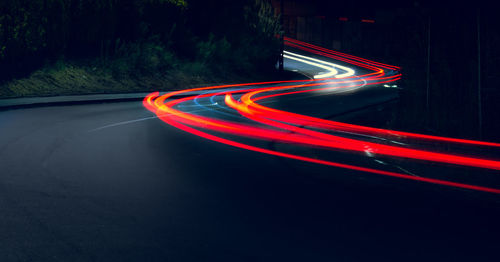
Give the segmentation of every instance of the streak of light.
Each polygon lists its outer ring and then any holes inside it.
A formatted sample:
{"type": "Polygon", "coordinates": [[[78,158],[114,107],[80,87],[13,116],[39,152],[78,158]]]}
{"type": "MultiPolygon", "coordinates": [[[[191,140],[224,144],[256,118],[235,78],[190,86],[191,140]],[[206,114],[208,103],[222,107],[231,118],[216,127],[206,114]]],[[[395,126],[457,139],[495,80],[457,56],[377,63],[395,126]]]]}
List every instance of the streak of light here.
{"type": "Polygon", "coordinates": [[[203,138],[244,149],[308,162],[417,181],[500,194],[500,189],[464,183],[406,174],[334,162],[329,160],[310,158],[306,156],[270,150],[236,141],[239,137],[290,144],[302,147],[319,147],[326,150],[339,150],[367,155],[377,161],[376,156],[395,157],[418,161],[428,161],[463,166],[500,170],[500,161],[460,155],[408,148],[409,144],[397,141],[401,139],[434,141],[440,143],[451,143],[481,146],[500,147],[499,143],[433,136],[356,125],[307,116],[263,106],[268,99],[295,94],[309,93],[324,90],[334,90],[345,91],[352,87],[360,88],[373,85],[389,84],[400,79],[399,67],[389,65],[323,48],[285,37],[286,45],[298,49],[329,59],[334,59],[366,71],[368,73],[356,75],[353,68],[286,51],[287,58],[323,69],[327,69],[330,73],[317,73],[314,80],[274,81],[204,87],[168,93],[160,96],[158,92],[148,95],[143,102],[145,107],[156,114],[161,120],[175,127],[203,138]],[[218,103],[208,109],[225,114],[232,112],[231,117],[239,115],[247,122],[218,118],[219,114],[210,117],[181,110],[185,103],[194,103],[201,108],[206,107],[200,100],[208,98],[213,105],[216,97],[221,97],[226,104],[218,103]],[[342,137],[335,133],[347,133],[355,135],[357,139],[342,137]],[[361,140],[361,138],[373,138],[375,142],[361,140]],[[182,96],[186,97],[167,101],[174,96],[182,96]],[[347,72],[339,75],[336,68],[347,72]],[[201,92],[201,94],[188,96],[187,95],[201,92]]]}
{"type": "Polygon", "coordinates": [[[331,77],[337,74],[338,73],[336,69],[335,68],[326,66],[319,63],[317,63],[303,59],[288,55],[285,54],[283,57],[289,59],[295,60],[300,62],[324,69],[330,72],[326,73],[321,73],[313,76],[314,79],[317,79],[331,77]]]}
{"type": "MultiPolygon", "coordinates": [[[[284,51],[285,54],[290,55],[308,60],[312,61],[331,66],[333,68],[338,68],[343,70],[347,72],[343,74],[337,74],[336,73],[335,78],[342,78],[355,75],[355,71],[352,69],[348,67],[318,59],[301,55],[287,51],[284,51]]],[[[324,78],[322,77],[314,77],[317,78],[324,78]]]]}

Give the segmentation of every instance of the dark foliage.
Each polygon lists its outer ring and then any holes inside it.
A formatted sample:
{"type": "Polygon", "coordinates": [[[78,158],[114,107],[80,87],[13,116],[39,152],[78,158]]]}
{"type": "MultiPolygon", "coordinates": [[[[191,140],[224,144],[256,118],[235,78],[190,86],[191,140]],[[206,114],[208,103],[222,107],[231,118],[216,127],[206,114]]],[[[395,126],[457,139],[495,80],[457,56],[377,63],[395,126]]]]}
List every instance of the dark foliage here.
{"type": "Polygon", "coordinates": [[[216,64],[220,67],[226,67],[247,70],[256,62],[261,66],[272,68],[277,50],[277,44],[274,36],[279,28],[274,12],[266,1],[252,0],[239,1],[163,0],[5,0],[0,2],[0,80],[24,76],[46,63],[63,58],[70,59],[79,59],[96,57],[106,61],[110,60],[128,62],[117,66],[140,70],[134,73],[156,69],[161,70],[172,65],[173,57],[190,60],[198,60],[202,63],[216,64]],[[147,57],[159,60],[158,67],[151,68],[147,57]],[[236,56],[244,63],[236,63],[236,56]]]}

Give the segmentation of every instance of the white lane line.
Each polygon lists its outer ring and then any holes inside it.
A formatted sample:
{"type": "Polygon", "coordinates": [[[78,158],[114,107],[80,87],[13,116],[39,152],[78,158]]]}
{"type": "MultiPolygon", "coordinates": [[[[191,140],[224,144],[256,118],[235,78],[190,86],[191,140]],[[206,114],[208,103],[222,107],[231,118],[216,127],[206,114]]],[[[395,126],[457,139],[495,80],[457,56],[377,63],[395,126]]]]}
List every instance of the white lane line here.
{"type": "MultiPolygon", "coordinates": [[[[136,119],[127,121],[119,122],[107,125],[89,130],[86,132],[94,132],[105,129],[109,128],[123,125],[130,124],[143,121],[160,118],[160,117],[165,116],[169,116],[174,115],[170,113],[168,114],[156,115],[154,116],[136,119]]],[[[193,113],[198,112],[209,111],[209,109],[199,109],[201,110],[196,110],[184,112],[187,113],[193,113]]]]}

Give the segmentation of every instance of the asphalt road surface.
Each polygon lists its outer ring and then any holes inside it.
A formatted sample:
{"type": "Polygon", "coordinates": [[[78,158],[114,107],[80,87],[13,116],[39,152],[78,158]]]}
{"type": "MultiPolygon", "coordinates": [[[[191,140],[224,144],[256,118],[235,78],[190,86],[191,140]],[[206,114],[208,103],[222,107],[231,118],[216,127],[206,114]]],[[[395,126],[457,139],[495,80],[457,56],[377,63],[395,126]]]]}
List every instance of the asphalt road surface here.
{"type": "MultiPolygon", "coordinates": [[[[162,122],[139,102],[60,106],[0,111],[0,261],[500,261],[500,198],[496,194],[401,179],[272,156],[229,146],[186,133],[162,122]]],[[[365,100],[372,101],[380,92],[370,89],[339,99],[335,106],[316,101],[317,105],[311,102],[311,97],[302,97],[301,104],[309,107],[297,106],[297,97],[274,102],[281,107],[314,112],[323,117],[332,117],[339,108],[346,109],[365,100]]],[[[442,169],[425,163],[399,160],[390,164],[420,175],[442,169]]],[[[445,165],[447,172],[468,174],[478,172],[493,176],[499,173],[445,165]]],[[[374,161],[336,151],[335,156],[347,161],[374,161]]],[[[306,149],[306,154],[315,156],[315,149],[306,149]]],[[[267,143],[267,148],[277,148],[277,144],[267,143]]],[[[363,115],[378,114],[369,110],[363,115]]]]}
{"type": "Polygon", "coordinates": [[[0,112],[0,155],[1,159],[0,202],[0,256],[2,261],[380,261],[494,261],[498,258],[500,205],[496,198],[487,194],[458,190],[440,186],[402,181],[280,158],[234,148],[190,135],[166,125],[157,119],[148,119],[151,115],[139,102],[82,106],[52,107],[0,112]],[[145,118],[145,120],[94,130],[111,124],[145,118]]]}

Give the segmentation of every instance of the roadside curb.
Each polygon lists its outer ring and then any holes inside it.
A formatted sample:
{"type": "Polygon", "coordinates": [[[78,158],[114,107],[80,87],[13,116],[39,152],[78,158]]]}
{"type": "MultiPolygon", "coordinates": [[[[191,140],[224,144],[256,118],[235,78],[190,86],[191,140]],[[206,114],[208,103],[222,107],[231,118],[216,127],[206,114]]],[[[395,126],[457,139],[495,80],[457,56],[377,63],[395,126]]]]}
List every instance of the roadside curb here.
{"type": "MultiPolygon", "coordinates": [[[[62,106],[76,105],[93,104],[112,103],[127,102],[142,101],[149,93],[128,93],[126,94],[107,94],[89,95],[67,96],[40,97],[24,98],[16,98],[0,99],[0,111],[39,107],[62,106]]],[[[392,97],[384,101],[381,101],[358,108],[352,109],[346,111],[333,114],[325,117],[325,119],[332,119],[344,115],[361,111],[396,101],[399,98],[398,97],[392,97]]],[[[197,93],[187,93],[185,94],[172,96],[171,98],[180,98],[195,95],[197,93]]]]}
{"type": "MultiPolygon", "coordinates": [[[[60,106],[73,105],[93,104],[110,103],[127,102],[142,101],[150,92],[145,93],[137,93],[115,94],[104,94],[86,95],[64,96],[41,97],[21,98],[14,98],[0,99],[0,111],[38,107],[60,106]]],[[[178,98],[193,95],[192,93],[188,94],[173,96],[173,98],[178,98]]]]}

